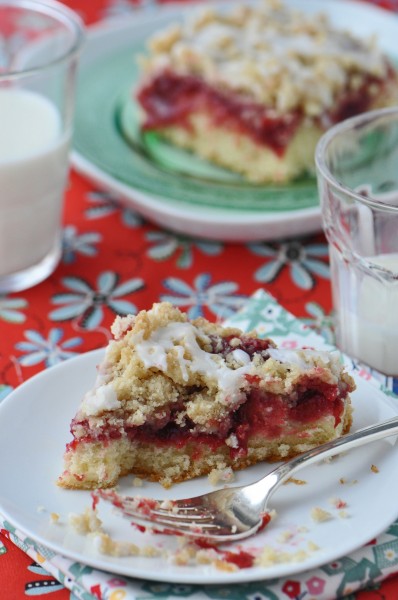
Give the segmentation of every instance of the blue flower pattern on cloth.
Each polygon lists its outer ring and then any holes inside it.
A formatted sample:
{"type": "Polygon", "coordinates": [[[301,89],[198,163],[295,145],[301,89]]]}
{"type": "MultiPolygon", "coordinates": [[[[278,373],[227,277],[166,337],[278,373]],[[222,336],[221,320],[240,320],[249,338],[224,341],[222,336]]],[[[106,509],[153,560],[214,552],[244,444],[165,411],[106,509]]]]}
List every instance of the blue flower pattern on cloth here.
{"type": "Polygon", "coordinates": [[[71,225],[64,228],[63,232],[62,247],[62,259],[65,264],[70,264],[75,262],[78,254],[89,257],[97,256],[98,250],[96,245],[100,243],[102,238],[100,234],[96,232],[90,232],[79,234],[76,227],[71,225]]]}
{"type": "Polygon", "coordinates": [[[116,197],[116,196],[109,192],[104,192],[94,191],[88,193],[87,198],[88,202],[92,204],[85,212],[86,219],[96,219],[106,217],[115,213],[120,213],[123,224],[129,228],[136,228],[141,226],[145,221],[141,216],[129,207],[124,207],[116,197]]]}
{"type": "Polygon", "coordinates": [[[161,294],[161,300],[170,302],[179,307],[190,307],[187,311],[188,316],[192,319],[204,315],[203,309],[206,307],[216,316],[223,319],[232,315],[238,308],[242,306],[247,297],[236,293],[238,286],[235,282],[227,281],[211,284],[211,275],[207,273],[196,276],[193,287],[181,279],[175,278],[167,278],[163,283],[164,287],[174,294],[161,294]]]}
{"type": "Polygon", "coordinates": [[[154,244],[151,248],[147,250],[147,255],[152,258],[159,261],[167,259],[178,253],[177,266],[182,269],[191,267],[193,263],[193,252],[194,248],[199,249],[204,254],[210,256],[215,256],[221,253],[224,245],[220,242],[197,239],[193,239],[187,236],[161,231],[154,231],[146,233],[146,239],[154,244]]]}
{"type": "Polygon", "coordinates": [[[265,283],[269,283],[275,280],[284,268],[288,268],[293,282],[297,287],[306,290],[312,289],[315,285],[314,274],[322,278],[329,279],[329,266],[327,262],[319,259],[327,259],[328,255],[328,246],[325,244],[306,243],[297,239],[280,243],[270,244],[254,243],[248,244],[248,248],[256,255],[270,259],[256,271],[254,276],[256,281],[265,283]]]}
{"type": "Polygon", "coordinates": [[[65,277],[62,281],[63,285],[71,292],[59,293],[52,296],[52,303],[58,305],[65,305],[52,311],[49,315],[50,319],[56,321],[66,321],[71,319],[80,318],[80,326],[85,329],[94,329],[102,323],[104,316],[104,308],[109,308],[115,314],[125,315],[131,313],[135,314],[137,310],[136,305],[122,297],[143,289],[144,281],[140,278],[134,278],[119,284],[119,277],[115,272],[107,271],[100,274],[97,281],[97,288],[93,288],[86,280],[78,277],[65,277]]]}
{"type": "Polygon", "coordinates": [[[50,367],[79,354],[70,349],[75,348],[83,343],[82,337],[75,337],[61,342],[64,334],[62,328],[54,328],[49,331],[47,338],[44,338],[41,333],[33,330],[24,331],[27,341],[18,342],[15,346],[16,349],[26,354],[17,358],[18,362],[23,366],[32,366],[44,362],[46,367],[50,367]]]}
{"type": "Polygon", "coordinates": [[[0,320],[2,320],[11,323],[23,323],[26,319],[25,315],[20,309],[27,308],[28,304],[27,301],[22,298],[17,298],[9,297],[3,294],[0,294],[0,320]]]}

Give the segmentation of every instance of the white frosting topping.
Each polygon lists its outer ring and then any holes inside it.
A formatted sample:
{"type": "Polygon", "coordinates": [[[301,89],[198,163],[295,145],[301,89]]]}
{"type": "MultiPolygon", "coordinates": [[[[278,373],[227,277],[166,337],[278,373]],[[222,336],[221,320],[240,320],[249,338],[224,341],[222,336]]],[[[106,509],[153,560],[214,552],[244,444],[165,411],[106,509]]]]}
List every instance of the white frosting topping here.
{"type": "MultiPolygon", "coordinates": [[[[249,355],[244,350],[237,348],[231,351],[236,368],[231,367],[222,355],[208,352],[201,348],[197,340],[201,335],[200,331],[189,322],[173,322],[157,329],[144,341],[140,332],[133,341],[135,349],[146,368],[155,368],[166,373],[168,369],[168,353],[173,352],[173,359],[177,361],[180,368],[182,379],[188,381],[190,373],[198,373],[215,379],[222,396],[221,401],[231,403],[238,402],[241,397],[244,376],[252,370],[253,364],[249,355]]],[[[336,374],[341,370],[337,353],[322,352],[310,349],[289,350],[269,347],[267,351],[270,357],[283,363],[296,365],[303,371],[318,367],[320,361],[327,366],[336,374]]]]}
{"type": "Polygon", "coordinates": [[[235,361],[240,364],[245,365],[249,364],[251,361],[249,354],[248,354],[244,351],[238,348],[232,351],[232,355],[235,361]]]}
{"type": "Polygon", "coordinates": [[[121,403],[117,398],[117,394],[111,383],[98,385],[84,395],[81,407],[81,412],[87,416],[95,416],[104,411],[114,410],[120,407],[121,403]]]}
{"type": "Polygon", "coordinates": [[[202,374],[215,379],[224,399],[235,403],[241,396],[241,385],[244,376],[251,369],[250,357],[244,351],[234,350],[234,359],[237,355],[242,366],[235,369],[227,366],[224,358],[220,355],[210,353],[203,350],[198,343],[198,339],[201,335],[200,331],[192,324],[188,323],[171,323],[154,331],[147,340],[143,340],[139,338],[135,340],[135,349],[146,368],[154,367],[162,371],[167,371],[167,354],[174,349],[174,355],[180,367],[183,380],[188,382],[188,372],[202,374]]]}
{"type": "Polygon", "coordinates": [[[305,360],[305,356],[302,356],[302,353],[294,350],[290,350],[275,348],[270,348],[269,353],[270,357],[282,363],[289,363],[297,365],[300,369],[305,370],[309,369],[312,365],[305,360]]]}
{"type": "Polygon", "coordinates": [[[318,366],[320,361],[325,365],[329,367],[334,374],[340,373],[341,369],[340,360],[338,351],[329,352],[310,349],[304,349],[292,350],[277,348],[269,348],[268,350],[270,357],[282,363],[289,363],[297,365],[302,370],[308,370],[318,366]]]}

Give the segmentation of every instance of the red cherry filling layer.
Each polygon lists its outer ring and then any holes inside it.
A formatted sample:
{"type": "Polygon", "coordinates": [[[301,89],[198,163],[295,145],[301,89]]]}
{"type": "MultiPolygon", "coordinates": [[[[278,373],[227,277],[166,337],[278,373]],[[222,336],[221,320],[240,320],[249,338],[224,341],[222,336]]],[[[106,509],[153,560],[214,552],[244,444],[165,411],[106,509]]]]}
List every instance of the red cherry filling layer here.
{"type": "MultiPolygon", "coordinates": [[[[195,429],[195,424],[186,417],[183,426],[177,423],[177,416],[184,407],[183,401],[172,404],[160,419],[154,419],[141,426],[116,426],[109,423],[102,426],[100,432],[90,430],[88,419],[72,421],[72,433],[79,431],[80,437],[70,444],[70,448],[74,448],[80,442],[96,441],[106,444],[112,440],[127,436],[129,439],[161,447],[173,446],[180,449],[194,441],[200,455],[201,447],[215,450],[225,445],[227,439],[231,457],[243,456],[247,453],[248,439],[257,436],[270,440],[291,434],[302,436],[304,442],[309,433],[299,431],[305,426],[328,416],[333,416],[336,426],[340,422],[344,407],[344,399],[348,391],[347,386],[339,386],[323,382],[316,376],[304,375],[288,397],[264,391],[261,387],[261,379],[257,376],[246,375],[246,379],[251,385],[245,402],[232,409],[229,417],[214,423],[214,433],[204,433],[195,429]]],[[[253,338],[243,336],[237,340],[236,336],[223,337],[211,336],[211,344],[213,353],[221,355],[225,358],[238,347],[252,358],[255,354],[261,356],[265,362],[269,357],[270,340],[253,338]]]]}
{"type": "Polygon", "coordinates": [[[215,90],[196,76],[182,76],[166,71],[156,77],[147,85],[141,88],[137,97],[146,114],[146,120],[143,125],[144,130],[157,129],[174,125],[178,125],[190,129],[189,117],[193,112],[204,111],[210,116],[215,126],[222,126],[234,131],[248,135],[258,144],[268,146],[278,155],[283,155],[285,149],[296,130],[302,118],[300,113],[296,112],[276,117],[270,109],[236,95],[215,90]]]}
{"type": "MultiPolygon", "coordinates": [[[[146,113],[146,119],[143,125],[143,130],[160,129],[174,125],[190,128],[189,116],[196,111],[205,111],[211,118],[215,126],[221,126],[248,136],[257,144],[269,147],[276,155],[283,156],[287,147],[304,117],[301,111],[297,110],[281,115],[272,108],[261,105],[236,93],[217,90],[208,85],[201,78],[190,75],[184,76],[168,71],[164,71],[155,77],[138,91],[137,98],[146,113]]],[[[335,123],[369,109],[375,97],[369,91],[373,85],[379,86],[381,92],[384,82],[381,78],[370,76],[363,76],[363,83],[356,89],[347,89],[333,105],[333,109],[322,116],[322,122],[335,123]]],[[[389,75],[393,76],[392,68],[389,75]]]]}

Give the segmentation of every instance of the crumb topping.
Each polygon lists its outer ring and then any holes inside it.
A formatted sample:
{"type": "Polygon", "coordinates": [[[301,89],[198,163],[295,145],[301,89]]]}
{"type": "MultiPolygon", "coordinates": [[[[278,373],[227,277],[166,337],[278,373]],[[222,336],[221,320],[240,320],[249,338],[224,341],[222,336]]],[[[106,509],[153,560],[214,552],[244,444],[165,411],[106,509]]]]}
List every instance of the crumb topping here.
{"type": "Polygon", "coordinates": [[[233,90],[244,97],[266,105],[279,114],[300,110],[309,118],[315,118],[333,107],[337,97],[346,89],[358,90],[367,78],[383,79],[388,73],[388,64],[374,38],[363,40],[344,30],[336,29],[324,14],[307,14],[284,5],[276,0],[264,0],[256,6],[241,6],[221,12],[209,7],[193,10],[189,18],[182,24],[174,24],[153,36],[149,43],[149,55],[141,59],[142,65],[148,76],[170,69],[178,74],[199,76],[221,91],[233,90]]]}

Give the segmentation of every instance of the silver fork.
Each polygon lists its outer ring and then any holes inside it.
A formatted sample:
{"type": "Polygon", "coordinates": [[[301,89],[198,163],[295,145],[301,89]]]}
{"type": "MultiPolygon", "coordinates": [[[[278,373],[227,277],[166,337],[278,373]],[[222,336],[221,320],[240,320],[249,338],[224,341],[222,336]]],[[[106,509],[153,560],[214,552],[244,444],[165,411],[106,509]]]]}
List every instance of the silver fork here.
{"type": "Polygon", "coordinates": [[[263,478],[249,485],[226,488],[210,492],[199,496],[177,500],[156,500],[148,498],[123,496],[113,490],[98,490],[97,494],[103,499],[109,501],[135,524],[150,524],[150,528],[169,533],[202,539],[213,544],[237,541],[252,535],[265,526],[269,519],[266,511],[269,500],[278,487],[299,470],[318,461],[363,445],[398,433],[398,417],[360,430],[319,446],[283,463],[263,478]]]}

